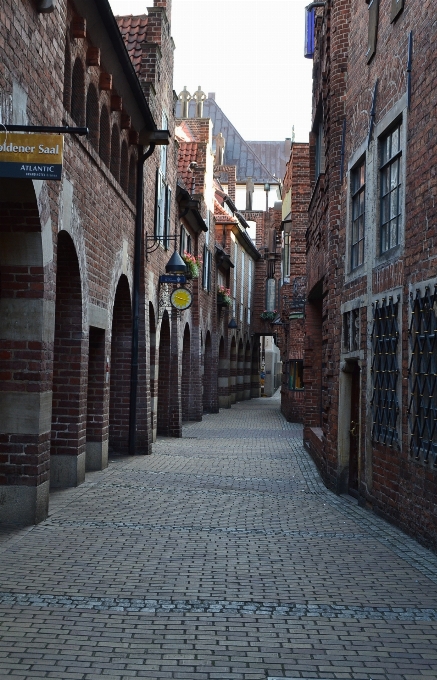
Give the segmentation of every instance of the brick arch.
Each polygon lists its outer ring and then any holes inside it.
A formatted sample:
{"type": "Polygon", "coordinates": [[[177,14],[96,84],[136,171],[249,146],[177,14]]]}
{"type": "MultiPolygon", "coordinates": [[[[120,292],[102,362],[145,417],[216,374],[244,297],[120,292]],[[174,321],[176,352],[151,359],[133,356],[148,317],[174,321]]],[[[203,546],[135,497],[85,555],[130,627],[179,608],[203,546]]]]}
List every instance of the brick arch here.
{"type": "Polygon", "coordinates": [[[215,397],[213,363],[212,342],[211,335],[208,330],[205,337],[203,370],[203,412],[213,412],[216,410],[215,403],[216,395],[215,397]]]}
{"type": "Polygon", "coordinates": [[[99,151],[99,131],[100,119],[99,100],[97,90],[94,84],[91,83],[88,88],[86,103],[86,125],[89,129],[89,140],[96,151],[99,151]]]}
{"type": "Polygon", "coordinates": [[[135,203],[136,193],[136,186],[137,164],[137,160],[133,151],[130,156],[129,165],[129,176],[128,191],[128,195],[131,201],[135,203]]]}
{"type": "Polygon", "coordinates": [[[184,329],[182,353],[182,365],[181,388],[182,421],[186,421],[190,420],[191,402],[192,397],[191,390],[191,384],[192,380],[191,371],[191,334],[189,325],[187,322],[184,329]]]}
{"type": "Polygon", "coordinates": [[[64,79],[63,100],[63,104],[65,109],[69,112],[71,112],[71,101],[72,79],[71,51],[70,47],[70,43],[68,37],[66,37],[65,51],[64,62],[64,79]]]}
{"type": "Polygon", "coordinates": [[[119,125],[115,122],[112,127],[111,138],[110,170],[113,175],[118,182],[120,181],[120,154],[121,150],[120,145],[120,132],[119,125]]]}
{"type": "Polygon", "coordinates": [[[87,336],[83,322],[83,310],[82,287],[78,255],[72,238],[65,230],[58,233],[56,265],[56,289],[53,384],[50,482],[52,487],[61,487],[76,486],[85,480],[86,420],[86,376],[88,347],[87,336]]]}
{"type": "Polygon", "coordinates": [[[81,58],[77,57],[74,63],[72,74],[71,105],[71,115],[73,119],[78,126],[85,126],[85,71],[83,62],[81,58]]]}
{"type": "Polygon", "coordinates": [[[118,281],[115,295],[112,316],[111,344],[110,383],[109,421],[109,453],[113,455],[127,455],[128,449],[131,360],[132,326],[132,316],[131,301],[128,278],[123,274],[118,281]]]}
{"type": "Polygon", "coordinates": [[[120,184],[125,193],[128,193],[129,183],[129,157],[128,146],[126,140],[123,140],[121,148],[120,171],[120,184]]]}
{"type": "Polygon", "coordinates": [[[156,319],[154,307],[151,301],[149,304],[149,341],[150,353],[149,357],[150,375],[151,418],[152,440],[156,441],[156,426],[158,396],[157,385],[158,383],[156,375],[157,371],[156,361],[157,357],[157,346],[156,348],[157,336],[156,319]]]}
{"type": "Polygon", "coordinates": [[[99,155],[103,162],[109,167],[111,160],[111,140],[110,119],[108,107],[105,103],[101,108],[100,117],[100,127],[99,150],[99,155]]]}
{"type": "Polygon", "coordinates": [[[219,353],[217,389],[218,391],[218,404],[219,408],[229,408],[230,404],[230,393],[229,389],[230,379],[230,359],[226,350],[225,338],[222,335],[219,342],[219,353]]]}
{"type": "Polygon", "coordinates": [[[171,413],[170,390],[172,389],[171,380],[171,344],[170,325],[168,312],[166,311],[161,322],[159,348],[158,390],[157,419],[157,434],[170,435],[171,429],[170,417],[171,413]]]}
{"type": "Polygon", "coordinates": [[[238,345],[237,365],[236,396],[236,401],[242,401],[244,397],[244,354],[243,341],[241,338],[238,345]]]}
{"type": "Polygon", "coordinates": [[[46,518],[48,510],[48,499],[51,422],[47,416],[51,407],[51,373],[53,353],[53,262],[46,262],[42,229],[49,216],[40,215],[37,196],[31,180],[3,178],[0,183],[0,341],[1,370],[0,393],[0,495],[2,499],[0,506],[0,522],[35,523],[46,518]]]}
{"type": "Polygon", "coordinates": [[[236,402],[237,394],[237,352],[236,339],[234,335],[231,342],[230,353],[229,389],[230,403],[232,404],[236,402]]]}
{"type": "Polygon", "coordinates": [[[251,398],[251,367],[252,359],[251,346],[249,341],[247,340],[245,349],[244,362],[244,391],[243,398],[246,400],[251,398]]]}

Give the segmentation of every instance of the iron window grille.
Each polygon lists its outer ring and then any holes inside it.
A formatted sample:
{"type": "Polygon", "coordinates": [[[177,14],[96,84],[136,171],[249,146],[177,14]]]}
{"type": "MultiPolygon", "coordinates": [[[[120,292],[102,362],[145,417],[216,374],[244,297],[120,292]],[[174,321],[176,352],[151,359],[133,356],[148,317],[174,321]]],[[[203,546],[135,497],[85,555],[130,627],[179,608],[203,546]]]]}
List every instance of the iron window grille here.
{"type": "Polygon", "coordinates": [[[371,371],[372,377],[373,396],[371,401],[373,418],[372,435],[372,440],[391,447],[399,443],[397,424],[399,413],[399,404],[397,392],[399,373],[398,359],[399,331],[398,317],[399,309],[399,298],[395,302],[391,296],[388,301],[384,298],[381,302],[377,301],[373,306],[373,327],[371,336],[373,355],[371,371]]]}
{"type": "Polygon", "coordinates": [[[351,271],[364,263],[364,239],[365,217],[365,162],[364,160],[351,172],[352,209],[351,242],[351,271]]]}
{"type": "Polygon", "coordinates": [[[437,468],[437,283],[432,294],[430,288],[426,287],[424,295],[418,290],[415,297],[411,293],[411,320],[409,330],[409,338],[411,353],[409,368],[409,374],[410,396],[408,414],[410,429],[410,452],[417,460],[421,459],[427,463],[431,461],[437,468]]]}
{"type": "Polygon", "coordinates": [[[380,188],[380,244],[381,254],[398,245],[399,239],[401,212],[401,158],[402,154],[401,147],[401,126],[399,125],[381,140],[380,188]]]}

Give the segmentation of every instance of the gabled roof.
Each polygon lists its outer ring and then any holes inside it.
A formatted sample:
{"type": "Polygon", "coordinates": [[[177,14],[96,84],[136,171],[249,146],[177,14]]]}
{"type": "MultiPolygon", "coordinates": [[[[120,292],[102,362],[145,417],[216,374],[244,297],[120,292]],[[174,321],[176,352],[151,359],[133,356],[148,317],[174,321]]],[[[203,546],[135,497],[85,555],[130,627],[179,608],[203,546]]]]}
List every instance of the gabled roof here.
{"type": "Polygon", "coordinates": [[[148,19],[148,15],[143,15],[137,16],[129,15],[127,16],[117,16],[116,19],[121,33],[131,60],[137,74],[139,75],[141,66],[142,54],[142,44],[146,42],[148,19]]]}

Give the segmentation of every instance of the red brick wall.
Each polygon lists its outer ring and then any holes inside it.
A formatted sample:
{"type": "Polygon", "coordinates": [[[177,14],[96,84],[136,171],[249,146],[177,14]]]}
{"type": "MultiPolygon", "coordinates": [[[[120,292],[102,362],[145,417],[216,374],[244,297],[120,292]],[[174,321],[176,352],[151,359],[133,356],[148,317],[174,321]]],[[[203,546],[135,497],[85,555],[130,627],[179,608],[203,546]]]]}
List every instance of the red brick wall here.
{"type": "Polygon", "coordinates": [[[132,336],[132,320],[131,303],[128,284],[126,277],[122,276],[117,287],[113,311],[111,349],[109,421],[109,450],[112,455],[126,455],[128,451],[129,416],[132,336]]]}

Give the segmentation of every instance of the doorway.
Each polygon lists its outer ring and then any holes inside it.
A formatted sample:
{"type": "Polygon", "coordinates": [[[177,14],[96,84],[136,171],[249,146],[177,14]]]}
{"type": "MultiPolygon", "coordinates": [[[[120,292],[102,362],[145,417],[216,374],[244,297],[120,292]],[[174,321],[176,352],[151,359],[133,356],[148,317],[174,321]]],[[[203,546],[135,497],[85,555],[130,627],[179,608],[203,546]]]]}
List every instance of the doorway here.
{"type": "Polygon", "coordinates": [[[350,362],[350,379],[351,383],[350,402],[349,455],[348,491],[351,496],[358,497],[359,470],[360,448],[360,375],[361,371],[357,361],[350,362]]]}

